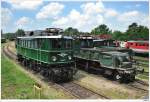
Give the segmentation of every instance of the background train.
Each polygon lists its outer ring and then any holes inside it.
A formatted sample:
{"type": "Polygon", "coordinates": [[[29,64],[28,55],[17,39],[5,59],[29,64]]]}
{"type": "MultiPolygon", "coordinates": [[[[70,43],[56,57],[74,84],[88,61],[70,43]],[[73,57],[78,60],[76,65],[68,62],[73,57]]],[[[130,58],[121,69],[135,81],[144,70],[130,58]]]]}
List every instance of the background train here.
{"type": "Polygon", "coordinates": [[[130,49],[131,49],[136,53],[148,54],[149,52],[149,41],[127,41],[125,47],[125,48],[130,49]]]}

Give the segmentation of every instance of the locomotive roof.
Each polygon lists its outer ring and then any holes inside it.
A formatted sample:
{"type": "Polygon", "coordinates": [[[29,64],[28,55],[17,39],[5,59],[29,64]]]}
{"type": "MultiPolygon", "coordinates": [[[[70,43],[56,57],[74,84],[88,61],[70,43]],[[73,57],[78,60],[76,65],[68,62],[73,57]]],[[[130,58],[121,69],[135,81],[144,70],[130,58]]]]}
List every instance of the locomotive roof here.
{"type": "Polygon", "coordinates": [[[25,39],[34,39],[43,38],[47,38],[51,39],[52,38],[53,39],[54,38],[58,39],[63,38],[68,39],[72,39],[74,38],[67,36],[57,35],[55,36],[28,36],[22,37],[18,37],[16,38],[25,39]]]}

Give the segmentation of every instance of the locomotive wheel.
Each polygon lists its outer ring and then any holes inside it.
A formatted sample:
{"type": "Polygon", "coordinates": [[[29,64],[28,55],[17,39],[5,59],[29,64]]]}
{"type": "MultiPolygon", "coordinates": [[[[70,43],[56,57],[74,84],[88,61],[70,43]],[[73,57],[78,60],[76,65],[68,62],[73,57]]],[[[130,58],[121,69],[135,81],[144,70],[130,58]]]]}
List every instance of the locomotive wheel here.
{"type": "Polygon", "coordinates": [[[113,75],[113,79],[117,81],[121,81],[122,77],[123,76],[119,76],[121,75],[117,72],[113,75]]]}

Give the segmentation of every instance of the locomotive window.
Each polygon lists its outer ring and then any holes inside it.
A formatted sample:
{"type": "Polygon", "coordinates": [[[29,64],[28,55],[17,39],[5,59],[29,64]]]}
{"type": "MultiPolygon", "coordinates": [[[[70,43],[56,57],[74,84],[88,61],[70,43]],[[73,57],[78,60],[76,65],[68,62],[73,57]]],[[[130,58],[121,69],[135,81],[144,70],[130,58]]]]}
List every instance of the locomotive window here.
{"type": "Polygon", "coordinates": [[[133,45],[133,43],[130,43],[130,45],[133,45]]]}
{"type": "Polygon", "coordinates": [[[28,48],[30,48],[30,40],[28,40],[28,48]]]}
{"type": "Polygon", "coordinates": [[[21,45],[23,48],[23,40],[21,40],[21,45]]]}
{"type": "Polygon", "coordinates": [[[35,39],[34,42],[34,48],[37,48],[37,39],[35,39]]]}
{"type": "Polygon", "coordinates": [[[23,46],[23,39],[22,41],[22,48],[23,46]]]}
{"type": "Polygon", "coordinates": [[[24,40],[24,48],[26,45],[26,40],[24,40]]]}
{"type": "Polygon", "coordinates": [[[136,45],[137,46],[138,46],[137,42],[136,45]]]}
{"type": "Polygon", "coordinates": [[[40,49],[42,45],[42,39],[37,39],[37,48],[39,48],[40,49]]]}
{"type": "Polygon", "coordinates": [[[27,44],[27,49],[28,47],[28,40],[26,40],[27,44]]]}
{"type": "Polygon", "coordinates": [[[23,41],[23,48],[24,46],[24,39],[23,41]]]}
{"type": "Polygon", "coordinates": [[[72,41],[70,40],[64,40],[64,48],[71,48],[72,46],[72,41]]]}
{"type": "Polygon", "coordinates": [[[52,42],[52,48],[61,48],[62,46],[62,41],[58,39],[53,39],[52,42]]]}
{"type": "Polygon", "coordinates": [[[33,40],[30,40],[30,44],[31,46],[29,47],[33,48],[33,40]]]}
{"type": "Polygon", "coordinates": [[[25,47],[27,47],[27,40],[25,40],[25,47]]]}

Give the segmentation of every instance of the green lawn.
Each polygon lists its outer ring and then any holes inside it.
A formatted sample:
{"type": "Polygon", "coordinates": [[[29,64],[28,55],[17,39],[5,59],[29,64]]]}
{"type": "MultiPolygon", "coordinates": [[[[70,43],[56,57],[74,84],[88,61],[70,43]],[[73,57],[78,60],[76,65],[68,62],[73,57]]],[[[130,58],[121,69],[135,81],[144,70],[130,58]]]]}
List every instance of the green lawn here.
{"type": "Polygon", "coordinates": [[[142,79],[143,81],[143,79],[148,81],[149,80],[149,76],[143,74],[139,74],[136,76],[138,79],[142,79]]]}
{"type": "MultiPolygon", "coordinates": [[[[34,93],[33,86],[36,82],[30,77],[19,69],[20,68],[22,68],[17,64],[15,64],[15,62],[9,59],[5,56],[2,53],[1,60],[1,82],[2,88],[1,86],[2,91],[1,98],[4,99],[35,99],[39,98],[38,96],[38,92],[37,90],[35,95],[34,93]]],[[[68,99],[73,98],[72,96],[59,89],[56,89],[47,85],[48,86],[43,86],[43,88],[41,96],[42,99],[68,99]]]]}
{"type": "Polygon", "coordinates": [[[33,84],[36,82],[29,77],[24,74],[19,70],[15,67],[19,67],[11,62],[13,61],[11,61],[3,55],[1,57],[2,61],[1,59],[1,71],[2,75],[1,73],[2,90],[2,99],[6,99],[13,98],[15,99],[20,98],[18,99],[27,98],[33,98],[33,84]]]}

